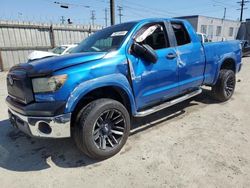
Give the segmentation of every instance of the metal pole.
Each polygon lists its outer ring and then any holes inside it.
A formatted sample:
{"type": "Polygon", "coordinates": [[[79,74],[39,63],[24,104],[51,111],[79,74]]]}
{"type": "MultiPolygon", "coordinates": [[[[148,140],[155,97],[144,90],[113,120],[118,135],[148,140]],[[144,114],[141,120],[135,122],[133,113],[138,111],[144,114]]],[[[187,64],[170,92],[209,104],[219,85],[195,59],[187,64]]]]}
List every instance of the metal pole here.
{"type": "Polygon", "coordinates": [[[108,20],[108,18],[107,15],[108,17],[107,13],[108,15],[107,8],[105,8],[105,25],[107,28],[108,22],[107,24],[108,20]]]}
{"type": "Polygon", "coordinates": [[[223,19],[227,18],[226,17],[227,8],[221,5],[217,5],[215,4],[212,6],[216,7],[215,6],[223,7],[224,8],[224,12],[222,20],[223,19]]]}
{"type": "Polygon", "coordinates": [[[236,10],[241,10],[240,19],[241,23],[243,20],[243,15],[244,9],[246,9],[248,8],[245,8],[247,2],[248,4],[250,1],[248,0],[243,0],[238,2],[236,2],[240,4],[241,8],[236,10]]]}
{"type": "Polygon", "coordinates": [[[222,41],[224,41],[224,19],[222,19],[222,30],[221,28],[222,41]]]}
{"type": "Polygon", "coordinates": [[[226,17],[226,14],[227,8],[224,8],[224,14],[223,19],[227,18],[226,17]]]}
{"type": "Polygon", "coordinates": [[[110,16],[111,20],[110,18],[111,22],[111,25],[114,25],[115,23],[115,4],[114,0],[110,0],[110,16]]]}
{"type": "Polygon", "coordinates": [[[118,6],[119,15],[118,13],[119,17],[120,24],[122,21],[121,19],[123,15],[122,12],[123,8],[120,6],[118,6]]]}
{"type": "Polygon", "coordinates": [[[93,10],[92,9],[91,14],[92,25],[94,25],[94,22],[96,18],[95,15],[95,11],[93,10]]]}
{"type": "Polygon", "coordinates": [[[55,39],[54,32],[53,25],[51,25],[49,30],[50,36],[50,40],[51,48],[54,48],[55,46],[55,39]]]}
{"type": "Polygon", "coordinates": [[[241,9],[240,22],[242,22],[243,18],[243,14],[244,4],[244,0],[242,0],[241,5],[241,9]]]}
{"type": "Polygon", "coordinates": [[[65,17],[63,16],[62,15],[60,20],[62,25],[63,24],[65,23],[65,17]]]}
{"type": "Polygon", "coordinates": [[[0,50],[0,72],[3,71],[3,62],[1,52],[0,50]]]}

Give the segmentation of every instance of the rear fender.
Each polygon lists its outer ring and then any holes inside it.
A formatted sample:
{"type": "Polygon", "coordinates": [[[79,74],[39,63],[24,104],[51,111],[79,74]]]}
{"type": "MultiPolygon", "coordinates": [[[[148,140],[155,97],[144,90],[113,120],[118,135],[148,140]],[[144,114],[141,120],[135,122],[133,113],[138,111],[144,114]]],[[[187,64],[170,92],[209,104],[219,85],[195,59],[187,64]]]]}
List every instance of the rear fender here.
{"type": "Polygon", "coordinates": [[[232,60],[234,63],[234,69],[236,72],[236,65],[237,59],[235,53],[231,52],[229,53],[223,54],[222,58],[221,56],[220,58],[217,65],[218,65],[216,70],[214,80],[212,85],[215,85],[219,77],[219,74],[222,66],[224,62],[226,62],[228,60],[232,60]]]}

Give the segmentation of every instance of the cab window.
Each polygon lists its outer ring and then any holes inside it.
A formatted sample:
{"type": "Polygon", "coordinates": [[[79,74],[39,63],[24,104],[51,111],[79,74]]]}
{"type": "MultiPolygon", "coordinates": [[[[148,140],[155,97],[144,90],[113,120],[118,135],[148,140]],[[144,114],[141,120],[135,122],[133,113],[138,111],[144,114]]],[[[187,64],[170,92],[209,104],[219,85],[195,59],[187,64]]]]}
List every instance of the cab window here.
{"type": "Polygon", "coordinates": [[[183,45],[188,44],[191,42],[190,37],[184,25],[181,23],[176,22],[172,22],[171,24],[174,31],[174,32],[176,39],[177,45],[179,46],[183,45]]]}
{"type": "Polygon", "coordinates": [[[169,46],[168,38],[166,36],[165,27],[163,23],[156,23],[154,24],[148,24],[142,27],[140,31],[138,32],[136,36],[136,40],[138,39],[139,42],[138,43],[142,44],[146,45],[145,44],[149,45],[152,49],[157,50],[165,48],[168,48],[169,46]]]}

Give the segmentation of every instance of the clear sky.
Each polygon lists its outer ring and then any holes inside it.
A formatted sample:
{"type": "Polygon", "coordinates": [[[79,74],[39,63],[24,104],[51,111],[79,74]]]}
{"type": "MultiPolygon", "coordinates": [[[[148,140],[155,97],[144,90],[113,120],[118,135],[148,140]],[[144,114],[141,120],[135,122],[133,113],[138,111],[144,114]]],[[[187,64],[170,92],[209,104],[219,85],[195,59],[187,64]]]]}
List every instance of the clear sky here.
{"type": "MultiPolygon", "coordinates": [[[[105,8],[109,9],[109,0],[57,0],[0,0],[0,19],[6,20],[10,19],[26,21],[54,22],[58,23],[63,15],[65,19],[70,18],[75,23],[90,23],[91,11],[94,10],[96,18],[95,23],[105,25],[105,8]],[[60,5],[53,3],[56,1],[66,5],[68,4],[69,8],[67,9],[60,8],[60,5]]],[[[137,19],[152,17],[171,17],[191,15],[196,15],[196,14],[209,16],[222,18],[224,13],[224,8],[227,8],[226,18],[235,20],[239,19],[240,11],[235,9],[241,8],[236,2],[238,0],[176,0],[172,1],[162,0],[115,0],[116,4],[116,23],[119,23],[118,11],[117,10],[118,6],[123,6],[122,15],[122,21],[139,20],[137,19]]],[[[249,7],[249,9],[244,11],[244,19],[250,17],[250,3],[245,7],[249,7]]]]}

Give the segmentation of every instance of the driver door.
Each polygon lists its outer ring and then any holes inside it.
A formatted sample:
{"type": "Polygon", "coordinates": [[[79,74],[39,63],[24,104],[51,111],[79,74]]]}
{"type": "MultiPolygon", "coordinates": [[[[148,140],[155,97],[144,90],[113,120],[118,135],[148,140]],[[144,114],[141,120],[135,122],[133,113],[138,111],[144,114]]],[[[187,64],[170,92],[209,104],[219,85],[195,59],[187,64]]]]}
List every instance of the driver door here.
{"type": "Polygon", "coordinates": [[[138,110],[141,110],[156,104],[167,100],[177,95],[178,93],[178,73],[176,52],[174,47],[170,47],[168,38],[169,38],[166,30],[165,23],[157,22],[144,25],[137,33],[135,40],[146,33],[148,28],[157,25],[157,29],[152,33],[147,36],[142,42],[140,42],[141,45],[146,44],[153,48],[157,54],[158,58],[156,63],[148,62],[137,56],[132,53],[128,54],[128,58],[130,62],[130,69],[132,80],[132,84],[137,106],[138,110]]]}

